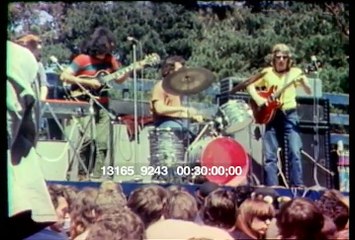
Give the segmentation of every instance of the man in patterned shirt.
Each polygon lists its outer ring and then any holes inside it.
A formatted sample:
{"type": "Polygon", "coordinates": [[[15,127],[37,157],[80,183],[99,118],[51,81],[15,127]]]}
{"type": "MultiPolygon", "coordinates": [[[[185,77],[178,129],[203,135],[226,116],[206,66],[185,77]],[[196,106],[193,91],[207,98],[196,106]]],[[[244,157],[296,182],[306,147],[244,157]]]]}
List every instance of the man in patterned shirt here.
{"type": "MultiPolygon", "coordinates": [[[[72,84],[72,93],[77,90],[81,91],[80,85],[89,90],[99,103],[100,105],[94,103],[95,117],[95,121],[96,125],[95,129],[96,135],[94,140],[90,135],[90,131],[82,132],[82,134],[86,134],[83,146],[83,151],[90,151],[88,142],[95,141],[95,162],[94,167],[89,166],[90,158],[90,154],[81,155],[82,160],[84,157],[85,165],[87,166],[92,178],[101,178],[103,170],[101,169],[104,165],[105,159],[107,154],[110,118],[107,111],[108,107],[108,91],[99,91],[102,85],[96,77],[98,72],[103,70],[108,73],[112,73],[116,71],[120,68],[121,64],[113,55],[112,53],[116,46],[113,33],[105,27],[98,27],[90,37],[90,38],[86,40],[82,46],[81,53],[74,58],[68,68],[64,70],[60,77],[65,82],[72,84]],[[90,78],[82,76],[94,76],[90,78]]],[[[128,73],[116,79],[114,82],[121,83],[128,78],[128,73]]],[[[85,178],[86,173],[83,172],[83,168],[79,166],[79,177],[85,178]]],[[[90,100],[84,93],[78,100],[90,100]]],[[[88,117],[86,120],[81,122],[82,127],[87,126],[88,117]]]]}

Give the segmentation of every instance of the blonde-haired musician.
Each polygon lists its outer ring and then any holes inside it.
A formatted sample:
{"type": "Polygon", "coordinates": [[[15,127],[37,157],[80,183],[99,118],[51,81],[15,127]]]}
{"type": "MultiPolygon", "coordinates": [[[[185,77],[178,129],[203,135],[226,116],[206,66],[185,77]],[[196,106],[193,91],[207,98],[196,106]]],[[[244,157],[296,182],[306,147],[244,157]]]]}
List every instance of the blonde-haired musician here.
{"type": "Polygon", "coordinates": [[[264,163],[264,181],[267,186],[279,186],[277,162],[277,156],[278,148],[282,146],[286,139],[288,147],[288,158],[290,169],[290,184],[294,187],[301,187],[304,185],[303,178],[303,173],[301,159],[301,150],[302,144],[300,136],[298,132],[298,126],[299,120],[296,109],[296,87],[301,86],[308,95],[312,92],[307,79],[302,70],[294,65],[290,49],[286,44],[280,43],[273,46],[271,53],[271,66],[267,67],[262,70],[264,74],[262,78],[247,87],[247,90],[255,102],[256,109],[260,110],[264,114],[253,114],[258,116],[257,122],[266,124],[263,139],[264,163]],[[256,91],[256,87],[264,87],[269,90],[263,93],[273,94],[276,98],[275,101],[270,102],[265,96],[256,91]],[[275,111],[265,111],[273,108],[275,111]]]}

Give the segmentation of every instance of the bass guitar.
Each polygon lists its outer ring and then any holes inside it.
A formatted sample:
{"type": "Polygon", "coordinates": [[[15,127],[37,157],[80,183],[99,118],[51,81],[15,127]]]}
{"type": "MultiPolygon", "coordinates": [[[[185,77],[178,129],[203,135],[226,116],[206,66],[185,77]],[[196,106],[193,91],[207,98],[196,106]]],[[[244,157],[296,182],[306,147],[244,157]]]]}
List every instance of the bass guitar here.
{"type": "Polygon", "coordinates": [[[277,91],[277,86],[271,86],[268,90],[264,91],[259,91],[258,94],[267,101],[267,104],[261,105],[263,106],[258,106],[256,102],[251,98],[250,99],[250,106],[253,112],[255,123],[261,124],[265,124],[270,122],[272,120],[275,115],[277,109],[281,108],[283,104],[279,100],[279,98],[284,91],[293,84],[302,79],[302,75],[304,75],[303,72],[302,74],[293,80],[284,85],[283,87],[278,90],[277,91]]]}

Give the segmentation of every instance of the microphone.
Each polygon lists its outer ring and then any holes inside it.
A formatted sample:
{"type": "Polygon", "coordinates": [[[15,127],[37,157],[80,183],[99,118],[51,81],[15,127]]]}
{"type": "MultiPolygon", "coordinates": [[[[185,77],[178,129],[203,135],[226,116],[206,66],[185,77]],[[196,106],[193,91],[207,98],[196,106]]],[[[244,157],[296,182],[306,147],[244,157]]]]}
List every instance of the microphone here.
{"type": "Polygon", "coordinates": [[[320,63],[318,61],[316,56],[314,55],[312,55],[311,58],[311,63],[307,64],[306,68],[305,66],[305,71],[306,73],[317,72],[319,69],[320,63]]]}
{"type": "Polygon", "coordinates": [[[317,62],[317,59],[315,55],[312,55],[311,58],[312,63],[313,62],[317,62]]]}
{"type": "Polygon", "coordinates": [[[135,38],[131,36],[128,36],[127,39],[128,41],[138,43],[139,45],[139,41],[135,38]]]}
{"type": "Polygon", "coordinates": [[[57,65],[57,66],[62,72],[64,70],[63,66],[62,66],[58,63],[58,59],[54,56],[50,56],[50,60],[57,65]]]}
{"type": "Polygon", "coordinates": [[[319,70],[320,62],[318,61],[316,56],[314,55],[312,55],[311,58],[312,63],[314,66],[316,71],[318,71],[319,70]]]}

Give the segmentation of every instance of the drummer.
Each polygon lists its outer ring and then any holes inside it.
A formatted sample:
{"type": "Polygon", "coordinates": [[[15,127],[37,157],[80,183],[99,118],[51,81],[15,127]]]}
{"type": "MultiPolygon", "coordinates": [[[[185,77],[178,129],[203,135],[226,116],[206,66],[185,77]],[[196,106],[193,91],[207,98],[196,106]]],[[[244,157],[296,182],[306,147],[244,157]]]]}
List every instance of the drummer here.
{"type": "Polygon", "coordinates": [[[151,98],[150,105],[151,110],[153,114],[154,123],[155,127],[160,128],[170,128],[174,130],[186,131],[191,133],[187,127],[189,119],[198,122],[203,122],[203,116],[199,114],[195,108],[182,106],[182,96],[163,88],[163,81],[171,74],[175,72],[184,67],[186,62],[184,58],[180,56],[171,56],[166,59],[163,63],[161,67],[161,72],[162,80],[160,80],[154,85],[151,98]]]}

